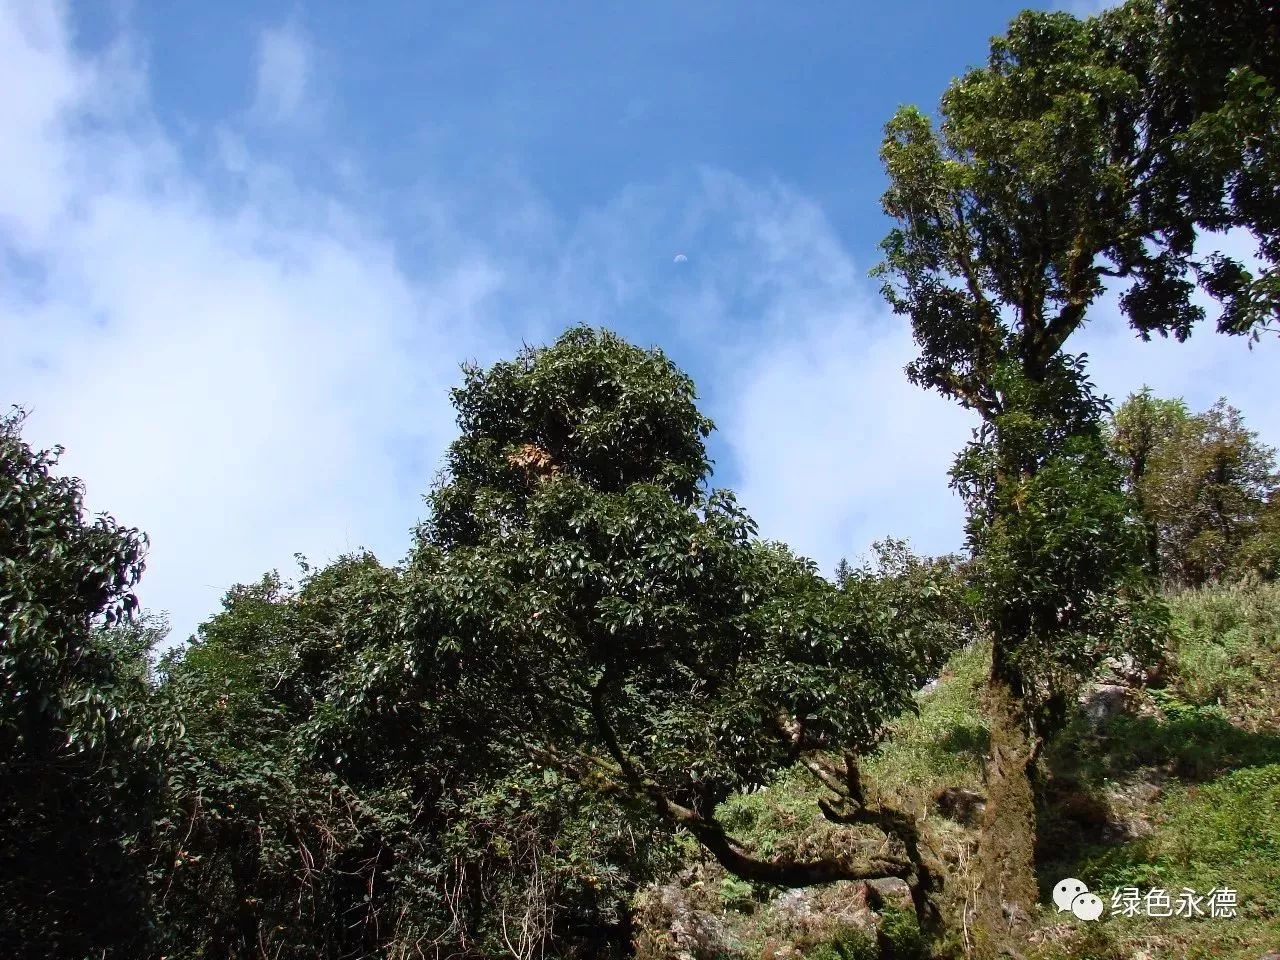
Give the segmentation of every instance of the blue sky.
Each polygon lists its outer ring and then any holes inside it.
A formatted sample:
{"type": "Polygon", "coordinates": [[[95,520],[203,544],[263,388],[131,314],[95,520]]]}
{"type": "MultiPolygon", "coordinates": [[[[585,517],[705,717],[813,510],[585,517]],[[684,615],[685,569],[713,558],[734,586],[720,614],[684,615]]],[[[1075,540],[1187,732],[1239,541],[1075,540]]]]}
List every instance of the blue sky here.
{"type": "MultiPolygon", "coordinates": [[[[659,344],[697,379],[705,410],[717,421],[715,483],[736,488],[766,534],[830,565],[890,533],[932,552],[960,546],[961,509],[946,487],[946,467],[971,426],[962,411],[904,382],[912,345],[904,322],[888,313],[867,275],[887,226],[878,208],[880,127],[900,102],[933,106],[950,77],[984,59],[987,42],[1023,4],[990,2],[826,3],[301,4],[176,2],[61,5],[34,0],[0,2],[0,270],[0,399],[30,408],[29,439],[66,445],[64,468],[86,479],[89,503],[149,532],[154,542],[142,601],[171,613],[176,637],[186,637],[230,584],[291,566],[294,551],[320,561],[363,544],[396,562],[454,429],[446,395],[462,359],[494,360],[578,322],[607,325],[646,345],[659,344]]],[[[1202,407],[1226,393],[1272,443],[1280,438],[1280,406],[1269,381],[1277,350],[1200,334],[1189,345],[1137,343],[1105,303],[1074,346],[1089,351],[1102,388],[1119,396],[1145,383],[1202,407]]]]}

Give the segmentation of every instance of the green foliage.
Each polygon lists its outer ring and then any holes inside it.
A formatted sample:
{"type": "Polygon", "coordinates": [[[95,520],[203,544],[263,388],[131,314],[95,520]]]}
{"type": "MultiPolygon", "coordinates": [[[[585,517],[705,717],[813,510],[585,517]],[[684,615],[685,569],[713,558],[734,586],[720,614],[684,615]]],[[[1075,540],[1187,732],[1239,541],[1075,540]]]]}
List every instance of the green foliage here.
{"type": "MultiPolygon", "coordinates": [[[[1280,178],[1280,46],[1273,28],[1274,12],[1261,5],[1223,0],[1167,0],[1129,4],[1103,18],[1114,24],[1123,40],[1112,44],[1118,56],[1140,80],[1144,99],[1140,129],[1146,136],[1148,157],[1140,195],[1157,220],[1174,226],[1190,219],[1200,228],[1219,231],[1244,226],[1256,236],[1261,270],[1251,271],[1241,259],[1220,254],[1188,260],[1203,285],[1225,306],[1218,327],[1235,334],[1275,322],[1280,301],[1280,226],[1274,201],[1274,185],[1280,178]]],[[[1176,239],[1170,248],[1186,250],[1188,229],[1168,230],[1176,239]]],[[[1174,281],[1176,275],[1169,269],[1164,282],[1174,281]]]]}
{"type": "Polygon", "coordinates": [[[1063,722],[1075,687],[1107,656],[1126,652],[1147,663],[1163,638],[1165,615],[1162,605],[1147,595],[1140,530],[1130,522],[1128,501],[1121,489],[1119,471],[1107,453],[1099,425],[1102,402],[1093,399],[1080,363],[1058,359],[1048,380],[1035,383],[1011,367],[1000,367],[995,380],[1003,399],[1000,411],[958,457],[951,476],[968,507],[968,538],[977,556],[975,579],[982,592],[984,613],[996,639],[995,671],[1026,704],[1038,730],[1051,731],[1063,722]]]}
{"type": "Polygon", "coordinates": [[[1107,436],[1112,450],[1126,467],[1128,486],[1142,519],[1149,529],[1148,553],[1157,573],[1169,584],[1191,587],[1232,575],[1274,575],[1277,544],[1268,505],[1280,487],[1274,450],[1259,443],[1256,433],[1245,428],[1241,413],[1221,400],[1203,414],[1191,415],[1180,401],[1160,401],[1146,392],[1133,395],[1116,413],[1107,436]]]}
{"type": "Polygon", "coordinates": [[[154,739],[165,731],[148,729],[140,705],[146,698],[144,649],[114,642],[119,637],[100,628],[130,620],[138,604],[131,591],[142,570],[145,538],[106,516],[86,520],[79,481],[54,476],[59,451],[33,451],[21,438],[22,413],[0,417],[0,784],[0,915],[0,954],[31,957],[130,956],[148,942],[149,924],[142,860],[129,855],[149,834],[159,788],[154,739]]]}
{"type": "Polygon", "coordinates": [[[874,938],[868,934],[853,928],[843,932],[835,939],[818,945],[804,954],[805,960],[877,960],[882,955],[874,938]]]}
{"type": "Polygon", "coordinates": [[[773,858],[797,853],[800,848],[817,845],[814,841],[836,828],[815,814],[817,799],[823,795],[812,777],[798,769],[784,772],[765,788],[732,795],[722,804],[718,812],[721,822],[727,830],[761,856],[773,858]]]}
{"type": "MultiPolygon", "coordinates": [[[[1231,920],[1159,920],[1132,918],[1112,922],[1112,940],[1162,942],[1170,955],[1256,957],[1260,946],[1270,943],[1279,932],[1280,899],[1274,882],[1280,863],[1280,765],[1238,768],[1204,785],[1172,787],[1153,812],[1152,832],[1147,837],[1114,846],[1094,847],[1081,851],[1075,864],[1059,867],[1086,881],[1092,889],[1109,892],[1117,887],[1163,888],[1175,894],[1185,887],[1203,894],[1216,887],[1229,887],[1238,893],[1239,915],[1231,920]]],[[[1116,941],[1117,956],[1129,956],[1116,941]]]]}
{"type": "Polygon", "coordinates": [[[1217,885],[1237,885],[1250,912],[1280,911],[1280,894],[1273,883],[1280,860],[1280,764],[1236,770],[1202,787],[1174,792],[1162,811],[1162,830],[1150,848],[1157,866],[1164,865],[1169,878],[1195,888],[1207,889],[1217,885]]]}
{"type": "Polygon", "coordinates": [[[295,590],[274,574],[228,592],[223,612],[202,627],[193,646],[163,663],[163,694],[184,706],[189,733],[170,760],[172,802],[156,870],[169,955],[191,957],[243,953],[260,944],[277,956],[411,955],[426,942],[448,950],[504,951],[508,935],[522,952],[541,950],[553,935],[567,954],[585,944],[604,950],[622,927],[622,908],[636,884],[665,862],[634,816],[504,744],[478,722],[501,711],[489,689],[469,687],[436,648],[410,644],[400,629],[410,592],[402,571],[385,569],[365,553],[307,573],[295,590]]]}
{"type": "Polygon", "coordinates": [[[168,806],[154,849],[152,878],[168,955],[193,957],[263,950],[281,957],[441,950],[534,955],[554,943],[561,953],[601,955],[625,945],[628,903],[639,886],[670,867],[678,822],[717,840],[716,807],[794,765],[805,750],[869,746],[883,722],[909,704],[913,672],[941,641],[897,634],[892,599],[937,580],[927,625],[936,635],[957,589],[944,570],[901,558],[901,577],[838,590],[785,548],[760,542],[730,494],[705,490],[707,421],[695,411],[691,384],[661,354],[637,349],[606,333],[574,329],[556,343],[485,371],[470,370],[455,397],[463,430],[406,565],[389,570],[365,553],[305,573],[295,588],[275,574],[233,589],[190,646],[162,661],[154,708],[183,714],[186,733],[169,753],[168,806]]]}
{"type": "Polygon", "coordinates": [[[701,440],[710,425],[693,407],[691,384],[660,354],[631,347],[610,334],[581,329],[487,372],[472,371],[456,396],[464,435],[451,447],[447,481],[432,495],[436,516],[424,527],[409,573],[414,599],[407,630],[416,643],[435,643],[468,676],[484,676],[502,709],[483,716],[490,737],[573,749],[566,762],[598,767],[603,757],[623,790],[686,823],[710,825],[716,807],[736,791],[769,781],[808,748],[868,746],[882,724],[910,702],[910,652],[896,640],[892,612],[858,591],[839,591],[784,547],[755,541],[753,524],[726,492],[704,490],[707,463],[701,440]]]}
{"type": "Polygon", "coordinates": [[[1119,918],[1099,926],[1107,936],[1077,938],[1060,951],[1039,950],[1036,957],[1078,956],[1095,949],[1098,956],[1130,956],[1138,945],[1161,956],[1254,958],[1280,934],[1280,912],[1274,880],[1280,868],[1280,823],[1276,816],[1280,770],[1280,685],[1259,682],[1259,674],[1273,677],[1280,651],[1276,641],[1280,596],[1273,584],[1205,588],[1181,593],[1170,598],[1174,630],[1165,688],[1146,691],[1160,709],[1116,718],[1100,730],[1086,723],[1073,724],[1045,754],[1054,784],[1089,800],[1097,820],[1109,826],[1104,832],[1068,830],[1063,822],[1053,823],[1041,878],[1048,887],[1063,876],[1077,876],[1108,894],[1114,886],[1162,887],[1176,894],[1184,885],[1201,893],[1226,884],[1239,892],[1240,915],[1232,920],[1119,918]],[[1252,651],[1253,668],[1215,676],[1219,703],[1192,703],[1188,698],[1203,685],[1199,662],[1189,663],[1185,652],[1207,646],[1252,651]]]}
{"type": "Polygon", "coordinates": [[[523,523],[530,494],[540,489],[538,480],[563,474],[603,494],[621,493],[637,483],[656,486],[681,505],[696,502],[710,465],[703,441],[714,425],[696,409],[694,384],[658,350],[639,350],[615,335],[579,327],[565,332],[551,349],[526,349],[517,359],[498,363],[488,370],[466,365],[463,385],[451,391],[462,435],[451,445],[448,460],[449,481],[431,493],[432,515],[421,533],[436,545],[475,544],[499,532],[505,523],[523,523]]]}
{"type": "Polygon", "coordinates": [[[1132,394],[1121,407],[1114,412],[1104,429],[1108,447],[1124,472],[1124,481],[1144,528],[1144,561],[1152,577],[1159,577],[1161,566],[1161,538],[1158,521],[1154,515],[1159,505],[1159,491],[1155,490],[1150,475],[1169,445],[1169,439],[1184,430],[1190,413],[1180,400],[1162,400],[1154,397],[1148,388],[1139,393],[1132,394]]]}
{"type": "Polygon", "coordinates": [[[1280,724],[1280,707],[1268,693],[1280,683],[1280,584],[1269,583],[1200,589],[1182,592],[1171,599],[1170,606],[1174,620],[1173,674],[1170,685],[1191,704],[1222,706],[1230,715],[1250,727],[1280,724]]]}
{"type": "Polygon", "coordinates": [[[1273,489],[1264,504],[1258,512],[1256,526],[1252,535],[1241,546],[1235,558],[1236,567],[1249,576],[1272,581],[1280,580],[1280,489],[1273,489]]]}
{"type": "Polygon", "coordinates": [[[742,912],[751,912],[755,905],[755,889],[752,884],[731,876],[727,876],[721,882],[719,893],[726,909],[742,912]]]}
{"type": "Polygon", "coordinates": [[[946,786],[980,788],[982,783],[982,764],[989,745],[987,725],[980,706],[981,696],[990,668],[990,648],[983,643],[957,652],[947,663],[935,690],[919,698],[918,711],[905,714],[890,725],[886,739],[865,762],[865,772],[873,781],[890,789],[914,791],[923,802],[938,788],[946,786]]]}
{"type": "Polygon", "coordinates": [[[928,945],[920,930],[916,916],[910,912],[886,905],[881,912],[879,934],[880,950],[879,954],[880,960],[927,960],[930,954],[928,945]]]}
{"type": "Polygon", "coordinates": [[[922,557],[912,554],[905,540],[886,539],[872,544],[875,561],[855,570],[842,560],[835,579],[845,593],[859,594],[871,607],[884,610],[892,618],[896,639],[909,653],[913,683],[918,686],[933,678],[953,653],[975,640],[980,631],[976,591],[971,584],[969,566],[956,556],[922,557]]]}
{"type": "Polygon", "coordinates": [[[1242,185],[1275,162],[1227,144],[1220,123],[1274,142],[1274,40],[1259,44],[1239,15],[1211,25],[1195,15],[1211,42],[1188,43],[1186,4],[1135,2],[1084,21],[1064,13],[1023,12],[992,45],[989,63],[954,82],[942,98],[938,128],[917,108],[905,107],[888,123],[882,154],[890,180],[883,207],[898,222],[883,243],[884,293],[895,311],[909,316],[920,353],[907,370],[912,381],[952,397],[983,415],[984,431],[958,462],[954,477],[970,508],[970,542],[988,561],[984,579],[995,638],[995,668],[1018,694],[1053,702],[1061,676],[1086,673],[1098,650],[1096,622],[1118,612],[1142,622],[1145,611],[1116,611],[1110,598],[1130,596],[1133,547],[1096,434],[1103,405],[1092,398],[1080,361],[1061,352],[1110,276],[1128,284],[1121,302],[1135,328],[1185,336],[1204,310],[1194,301],[1192,275],[1224,304],[1220,328],[1240,333],[1268,320],[1275,309],[1253,285],[1274,282],[1274,269],[1259,279],[1225,256],[1194,258],[1197,233],[1230,225],[1249,227],[1263,240],[1263,260],[1276,261],[1275,220],[1242,185]],[[1196,81],[1189,94],[1172,94],[1167,58],[1176,54],[1196,81]],[[1058,574],[1049,553],[1059,554],[1064,566],[1058,574]],[[1020,675],[1044,663],[1040,677],[1020,675]]]}
{"type": "MultiPolygon", "coordinates": [[[[351,789],[334,770],[310,764],[304,726],[325,691],[329,670],[304,655],[320,632],[309,603],[318,591],[306,585],[296,595],[273,573],[257,583],[233,588],[224,599],[223,611],[201,627],[193,644],[163,660],[161,696],[184,714],[187,735],[174,747],[169,763],[170,803],[154,865],[167,951],[173,956],[234,955],[263,947],[280,956],[332,955],[377,944],[374,920],[385,896],[385,885],[375,883],[377,873],[386,871],[385,834],[407,830],[409,821],[393,789],[369,798],[351,789]]],[[[335,566],[347,574],[372,565],[368,558],[351,558],[335,566]]]]}
{"type": "Polygon", "coordinates": [[[982,410],[996,402],[990,383],[993,367],[1013,359],[1033,374],[1052,359],[1101,291],[1103,277],[1119,278],[1128,286],[1121,303],[1136,329],[1186,336],[1205,310],[1193,300],[1194,278],[1223,304],[1219,328],[1236,334],[1275,320],[1275,264],[1280,253],[1274,206],[1261,199],[1275,182],[1277,45],[1262,20],[1242,13],[1245,4],[1224,4],[1218,21],[1190,1],[1134,2],[1083,21],[1065,13],[1022,12],[992,44],[989,63],[953,82],[942,99],[937,130],[919,109],[904,106],[887,125],[883,156],[891,182],[883,206],[900,225],[884,241],[886,294],[896,311],[910,314],[922,355],[908,370],[912,379],[982,410]],[[1255,277],[1238,258],[1196,252],[1196,235],[1233,226],[1249,228],[1259,240],[1264,269],[1255,277]]]}
{"type": "Polygon", "coordinates": [[[1249,732],[1231,723],[1220,708],[1196,706],[1165,698],[1166,719],[1121,716],[1110,722],[1104,735],[1089,730],[1083,722],[1067,727],[1064,738],[1051,750],[1052,764],[1059,774],[1075,776],[1091,784],[1124,777],[1128,771],[1146,768],[1166,769],[1189,781],[1201,781],[1238,766],[1280,762],[1280,739],[1271,734],[1249,732]]]}

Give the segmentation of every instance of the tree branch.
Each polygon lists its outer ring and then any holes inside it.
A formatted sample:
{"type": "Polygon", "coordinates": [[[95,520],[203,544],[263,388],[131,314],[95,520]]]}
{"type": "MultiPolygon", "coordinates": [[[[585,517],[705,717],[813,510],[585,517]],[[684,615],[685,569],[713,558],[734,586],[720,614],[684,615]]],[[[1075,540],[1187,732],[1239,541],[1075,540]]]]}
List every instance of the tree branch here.
{"type": "Polygon", "coordinates": [[[746,853],[744,845],[729,835],[714,816],[704,815],[671,799],[660,786],[646,779],[625,754],[608,718],[604,700],[606,677],[602,677],[593,687],[591,693],[591,711],[595,725],[603,743],[632,789],[651,800],[659,814],[670,822],[687,829],[724,868],[741,879],[783,887],[799,887],[850,880],[862,880],[894,876],[905,879],[914,872],[911,863],[882,858],[876,863],[858,865],[834,858],[800,861],[786,859],[763,860],[746,853]]]}
{"type": "Polygon", "coordinates": [[[1086,229],[1082,227],[1077,235],[1076,243],[1069,256],[1064,279],[1066,290],[1066,303],[1058,313],[1045,327],[1042,334],[1030,343],[1027,358],[1033,371],[1043,371],[1052,358],[1081,323],[1090,300],[1089,289],[1092,278],[1091,266],[1096,258],[1097,251],[1089,243],[1086,229]]]}

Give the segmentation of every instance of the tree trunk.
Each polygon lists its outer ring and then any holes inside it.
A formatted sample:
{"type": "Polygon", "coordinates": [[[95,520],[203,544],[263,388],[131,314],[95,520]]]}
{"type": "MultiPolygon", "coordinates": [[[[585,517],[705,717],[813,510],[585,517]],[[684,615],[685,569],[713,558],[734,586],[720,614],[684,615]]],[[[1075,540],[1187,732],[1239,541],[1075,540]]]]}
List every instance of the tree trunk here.
{"type": "Polygon", "coordinates": [[[1029,772],[1035,753],[1027,728],[1023,702],[1009,682],[1001,676],[999,657],[993,659],[993,672],[986,694],[991,743],[985,769],[987,800],[980,832],[976,861],[977,883],[975,910],[980,947],[993,954],[1018,937],[1039,898],[1034,861],[1036,829],[1034,794],[1029,772]]]}

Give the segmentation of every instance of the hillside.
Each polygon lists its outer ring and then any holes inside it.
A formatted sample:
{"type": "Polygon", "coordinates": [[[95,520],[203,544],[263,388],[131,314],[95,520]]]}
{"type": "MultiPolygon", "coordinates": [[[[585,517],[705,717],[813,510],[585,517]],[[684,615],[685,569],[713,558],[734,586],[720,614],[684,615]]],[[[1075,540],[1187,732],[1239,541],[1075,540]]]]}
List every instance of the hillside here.
{"type": "MultiPolygon", "coordinates": [[[[1204,588],[1170,596],[1173,628],[1165,663],[1147,679],[1109,671],[1088,690],[1077,717],[1042,755],[1039,868],[1042,904],[1022,956],[1029,960],[1152,960],[1156,958],[1261,958],[1280,945],[1280,585],[1204,588]],[[1204,896],[1217,887],[1237,892],[1237,917],[1145,917],[1150,891],[1164,889],[1175,913],[1184,888],[1204,896]],[[1051,906],[1052,887],[1064,877],[1080,878],[1105,901],[1102,919],[1089,924],[1051,906]],[[1125,916],[1122,892],[1113,912],[1113,894],[1136,887],[1143,899],[1136,916],[1125,916]]],[[[949,932],[931,947],[921,939],[906,893],[891,882],[849,883],[792,892],[736,881],[690,848],[683,873],[641,895],[642,955],[649,958],[909,958],[963,956],[970,941],[970,903],[987,733],[979,701],[990,651],[976,644],[953,655],[939,679],[918,694],[918,714],[901,717],[864,769],[874,793],[917,812],[933,851],[950,870],[944,900],[949,932]]],[[[812,777],[797,772],[758,792],[737,795],[725,816],[738,835],[766,853],[811,851],[851,840],[815,812],[822,790],[812,777]]],[[[1151,912],[1162,912],[1158,892],[1151,901],[1151,912]]]]}

